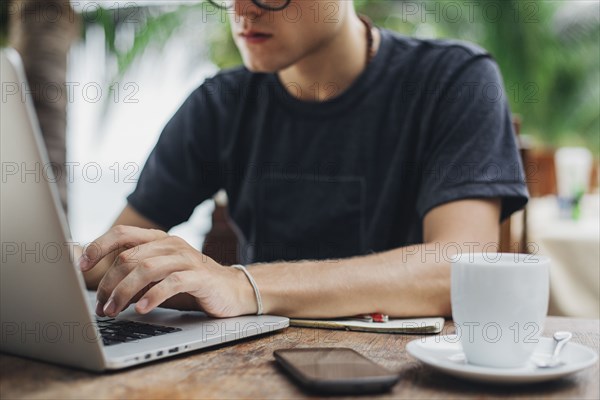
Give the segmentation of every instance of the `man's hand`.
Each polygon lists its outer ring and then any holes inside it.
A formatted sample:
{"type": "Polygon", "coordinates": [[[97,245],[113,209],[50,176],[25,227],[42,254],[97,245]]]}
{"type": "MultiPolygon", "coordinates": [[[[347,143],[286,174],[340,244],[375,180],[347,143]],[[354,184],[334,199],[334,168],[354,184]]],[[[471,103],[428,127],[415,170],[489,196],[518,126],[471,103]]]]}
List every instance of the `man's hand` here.
{"type": "Polygon", "coordinates": [[[99,261],[112,254],[116,258],[98,285],[96,314],[114,317],[132,303],[136,302],[135,308],[138,313],[145,314],[181,292],[191,295],[194,307],[216,317],[227,317],[255,313],[257,308],[252,288],[243,272],[235,269],[223,267],[191,246],[181,238],[169,235],[163,231],[118,225],[112,228],[106,233],[88,245],[81,256],[79,263],[82,271],[88,271],[95,267],[99,261]]]}

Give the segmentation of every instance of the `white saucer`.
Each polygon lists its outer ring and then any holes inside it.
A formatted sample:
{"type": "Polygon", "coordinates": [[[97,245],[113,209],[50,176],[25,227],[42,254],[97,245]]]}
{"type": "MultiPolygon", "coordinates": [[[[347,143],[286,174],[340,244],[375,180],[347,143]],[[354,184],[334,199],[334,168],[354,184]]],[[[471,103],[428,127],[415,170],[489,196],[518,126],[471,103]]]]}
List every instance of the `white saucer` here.
{"type": "MultiPolygon", "coordinates": [[[[598,356],[595,351],[588,347],[571,342],[567,343],[561,353],[560,358],[564,363],[559,366],[551,368],[538,368],[531,360],[527,365],[517,368],[496,368],[480,366],[466,363],[462,348],[456,335],[448,335],[446,336],[433,336],[414,340],[407,344],[406,349],[411,355],[427,365],[451,375],[458,377],[476,381],[498,383],[532,383],[550,380],[565,376],[581,370],[596,363],[598,356]]],[[[532,358],[547,358],[554,348],[554,339],[541,337],[532,358]]]]}

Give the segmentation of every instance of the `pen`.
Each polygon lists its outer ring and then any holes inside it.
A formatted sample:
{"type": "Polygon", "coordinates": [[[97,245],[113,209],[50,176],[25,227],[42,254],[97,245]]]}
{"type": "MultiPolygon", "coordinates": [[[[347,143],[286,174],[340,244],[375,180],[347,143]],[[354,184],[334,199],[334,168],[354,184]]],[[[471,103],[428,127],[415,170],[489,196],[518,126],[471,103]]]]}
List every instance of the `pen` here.
{"type": "Polygon", "coordinates": [[[365,322],[384,323],[389,321],[389,316],[385,314],[379,313],[369,313],[371,314],[359,315],[353,318],[355,319],[359,319],[364,321],[365,322]]]}
{"type": "Polygon", "coordinates": [[[371,317],[373,322],[381,323],[388,322],[389,320],[389,316],[385,314],[379,313],[374,313],[370,314],[371,317]]]}

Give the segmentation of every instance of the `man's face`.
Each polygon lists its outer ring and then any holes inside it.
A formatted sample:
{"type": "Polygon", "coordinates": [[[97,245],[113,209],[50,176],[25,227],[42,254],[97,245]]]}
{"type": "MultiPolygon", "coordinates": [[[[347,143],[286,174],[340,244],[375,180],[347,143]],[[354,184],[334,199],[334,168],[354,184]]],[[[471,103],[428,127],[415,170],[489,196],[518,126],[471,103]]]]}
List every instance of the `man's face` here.
{"type": "Polygon", "coordinates": [[[351,1],[343,0],[292,0],[287,8],[280,11],[268,11],[257,6],[250,0],[236,0],[234,9],[230,16],[233,37],[237,46],[241,53],[244,63],[249,70],[257,72],[274,72],[289,67],[308,55],[317,51],[334,38],[341,26],[346,14],[346,8],[353,5],[351,1]]]}

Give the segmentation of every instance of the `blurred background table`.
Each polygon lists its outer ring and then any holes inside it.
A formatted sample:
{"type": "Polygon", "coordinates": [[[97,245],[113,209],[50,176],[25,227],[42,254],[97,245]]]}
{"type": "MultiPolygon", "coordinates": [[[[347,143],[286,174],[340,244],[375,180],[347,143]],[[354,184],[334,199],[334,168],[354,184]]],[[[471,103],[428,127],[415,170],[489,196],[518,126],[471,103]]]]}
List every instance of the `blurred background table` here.
{"type": "MultiPolygon", "coordinates": [[[[558,399],[600,399],[598,364],[565,378],[540,384],[520,386],[491,386],[463,381],[443,374],[427,367],[411,357],[405,350],[407,342],[420,337],[415,335],[381,334],[301,328],[289,328],[281,332],[197,352],[123,371],[100,374],[84,372],[11,356],[0,353],[0,399],[162,399],[205,398],[209,399],[258,398],[288,399],[309,397],[279,371],[272,355],[274,349],[297,347],[350,347],[390,369],[399,373],[401,378],[389,393],[371,398],[426,399],[504,399],[508,398],[531,399],[535,398],[558,399]]],[[[551,336],[556,330],[571,330],[574,334],[573,340],[599,351],[600,320],[549,317],[545,325],[544,336],[551,336]]],[[[447,321],[443,334],[454,333],[453,324],[447,321]]]]}
{"type": "Polygon", "coordinates": [[[538,248],[528,250],[552,257],[551,278],[550,315],[574,316],[579,317],[598,318],[600,314],[600,198],[598,194],[584,196],[582,200],[580,219],[576,221],[559,218],[559,212],[556,197],[552,196],[533,198],[528,206],[528,234],[529,242],[533,242],[538,248]]]}

